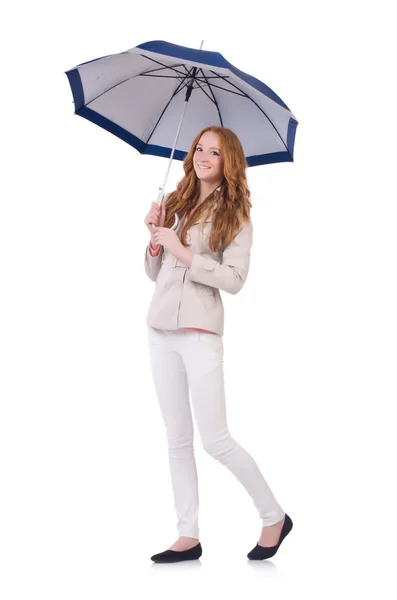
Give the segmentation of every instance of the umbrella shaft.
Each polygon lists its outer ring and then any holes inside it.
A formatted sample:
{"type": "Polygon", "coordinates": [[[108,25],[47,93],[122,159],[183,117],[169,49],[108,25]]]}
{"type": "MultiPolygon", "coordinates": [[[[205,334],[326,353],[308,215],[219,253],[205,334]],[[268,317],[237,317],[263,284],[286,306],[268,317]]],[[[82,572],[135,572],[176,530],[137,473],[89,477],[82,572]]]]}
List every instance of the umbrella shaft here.
{"type": "Polygon", "coordinates": [[[184,107],[181,117],[176,135],[171,153],[167,170],[165,177],[164,183],[160,189],[160,193],[157,202],[160,205],[165,193],[166,185],[172,162],[176,147],[180,132],[185,114],[187,108],[187,104],[188,100],[185,100],[184,107]]]}
{"type": "Polygon", "coordinates": [[[171,153],[169,162],[164,182],[161,188],[157,201],[158,205],[160,205],[163,199],[165,194],[165,190],[173,158],[179,136],[183,121],[186,111],[188,102],[190,98],[192,92],[194,80],[197,71],[197,67],[193,67],[192,73],[190,81],[187,87],[183,112],[182,113],[178,128],[171,153]]]}

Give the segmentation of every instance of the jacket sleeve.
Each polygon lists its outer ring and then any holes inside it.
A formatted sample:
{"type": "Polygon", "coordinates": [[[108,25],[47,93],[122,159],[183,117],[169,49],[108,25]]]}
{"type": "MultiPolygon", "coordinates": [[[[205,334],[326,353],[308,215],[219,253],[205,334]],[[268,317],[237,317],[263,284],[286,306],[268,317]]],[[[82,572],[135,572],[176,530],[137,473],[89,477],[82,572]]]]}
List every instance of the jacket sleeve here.
{"type": "Polygon", "coordinates": [[[208,257],[194,253],[192,263],[188,270],[189,274],[189,278],[193,281],[206,285],[218,288],[234,295],[241,290],[248,276],[250,261],[250,251],[253,241],[253,229],[252,220],[248,221],[223,252],[222,263],[208,257]]]}
{"type": "Polygon", "coordinates": [[[164,247],[160,245],[160,250],[158,254],[153,257],[150,253],[149,248],[150,242],[146,248],[144,261],[145,271],[147,275],[151,280],[155,282],[161,267],[161,258],[164,251],[164,247]]]}

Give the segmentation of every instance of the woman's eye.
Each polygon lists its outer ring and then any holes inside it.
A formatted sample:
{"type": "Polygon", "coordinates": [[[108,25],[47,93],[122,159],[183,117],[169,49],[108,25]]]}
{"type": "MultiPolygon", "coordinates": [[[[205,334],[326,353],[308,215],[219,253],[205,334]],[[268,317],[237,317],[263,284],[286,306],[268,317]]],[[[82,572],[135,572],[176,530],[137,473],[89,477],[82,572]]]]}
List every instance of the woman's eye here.
{"type": "MultiPolygon", "coordinates": [[[[219,156],[221,155],[217,152],[215,151],[212,151],[212,154],[216,154],[214,155],[219,156]]],[[[202,151],[202,148],[198,147],[196,147],[196,151],[202,151]]]]}

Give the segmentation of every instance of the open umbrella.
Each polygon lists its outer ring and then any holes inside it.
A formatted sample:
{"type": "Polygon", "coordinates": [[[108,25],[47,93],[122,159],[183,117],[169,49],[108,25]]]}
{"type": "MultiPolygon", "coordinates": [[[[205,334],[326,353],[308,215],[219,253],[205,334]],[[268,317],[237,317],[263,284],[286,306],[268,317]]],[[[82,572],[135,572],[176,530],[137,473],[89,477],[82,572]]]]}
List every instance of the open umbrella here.
{"type": "MultiPolygon", "coordinates": [[[[196,132],[212,124],[229,128],[240,138],[248,166],[282,162],[292,162],[296,130],[298,122],[286,104],[266,84],[234,67],[220,53],[177,45],[162,41],[151,41],[117,54],[112,54],[80,64],[66,72],[72,91],[76,114],[87,119],[112,133],[135,148],[142,154],[156,155],[170,158],[163,185],[159,188],[158,205],[162,202],[172,159],[184,160],[196,132]]],[[[178,227],[179,217],[175,214],[174,230],[178,227]]]]}

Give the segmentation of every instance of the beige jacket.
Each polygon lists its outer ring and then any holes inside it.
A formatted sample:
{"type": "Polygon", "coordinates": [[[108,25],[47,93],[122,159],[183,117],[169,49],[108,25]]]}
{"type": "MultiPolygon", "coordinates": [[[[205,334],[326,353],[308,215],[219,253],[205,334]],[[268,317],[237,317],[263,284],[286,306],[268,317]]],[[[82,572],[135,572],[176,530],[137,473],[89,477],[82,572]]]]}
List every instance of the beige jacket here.
{"type": "MultiPolygon", "coordinates": [[[[233,294],[241,290],[248,276],[250,261],[250,251],[253,241],[253,228],[251,219],[244,226],[222,253],[214,252],[209,247],[209,241],[212,219],[211,215],[204,215],[192,225],[187,234],[190,249],[194,254],[192,265],[188,267],[161,245],[159,256],[150,256],[149,243],[146,249],[144,262],[146,274],[156,285],[146,318],[147,325],[156,328],[168,330],[190,327],[206,329],[223,336],[224,330],[224,309],[220,290],[233,294]],[[203,235],[200,231],[205,220],[203,235]]],[[[184,220],[180,219],[177,232],[181,230],[184,220]]]]}

